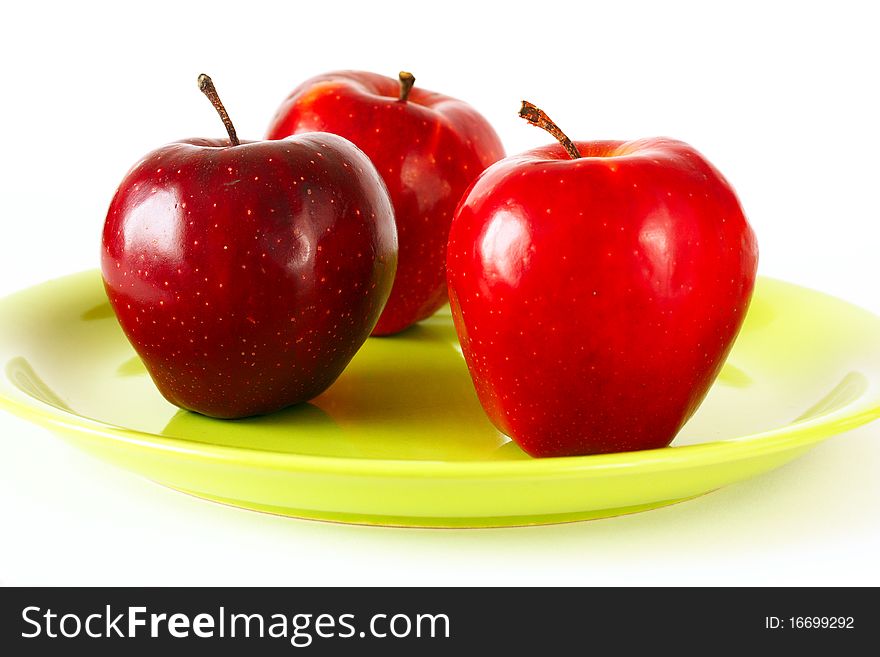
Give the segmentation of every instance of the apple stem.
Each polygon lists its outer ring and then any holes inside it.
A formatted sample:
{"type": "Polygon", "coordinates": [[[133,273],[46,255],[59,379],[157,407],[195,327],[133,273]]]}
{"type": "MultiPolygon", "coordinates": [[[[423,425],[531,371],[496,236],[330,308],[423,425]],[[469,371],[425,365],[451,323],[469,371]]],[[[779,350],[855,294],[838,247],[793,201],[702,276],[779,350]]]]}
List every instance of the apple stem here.
{"type": "Polygon", "coordinates": [[[236,146],[240,145],[240,141],[237,136],[235,129],[223,104],[220,99],[212,80],[208,75],[201,73],[198,78],[198,87],[208,98],[220,116],[228,133],[231,145],[236,146]]]}
{"type": "Polygon", "coordinates": [[[407,102],[409,94],[415,82],[415,78],[413,74],[407,71],[400,71],[399,76],[400,85],[399,96],[399,101],[403,102],[407,102]]]}
{"type": "Polygon", "coordinates": [[[530,102],[523,100],[519,113],[520,117],[526,119],[529,123],[545,130],[558,140],[572,159],[579,159],[581,156],[576,146],[572,141],[549,117],[544,111],[540,109],[530,102]]]}

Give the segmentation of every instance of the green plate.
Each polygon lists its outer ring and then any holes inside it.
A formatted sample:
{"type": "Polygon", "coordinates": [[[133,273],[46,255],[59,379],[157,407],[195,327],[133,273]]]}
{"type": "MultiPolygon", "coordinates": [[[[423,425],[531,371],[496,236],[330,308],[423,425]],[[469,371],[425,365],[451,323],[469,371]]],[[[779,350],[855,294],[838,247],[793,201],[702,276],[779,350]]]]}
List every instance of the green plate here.
{"type": "Polygon", "coordinates": [[[0,301],[0,406],[53,430],[85,451],[170,487],[208,499],[256,510],[319,520],[403,526],[472,527],[536,524],[597,518],[659,507],[703,494],[776,467],[800,455],[821,440],[880,417],[880,317],[818,292],[770,279],[760,279],[745,326],[724,369],[703,405],[668,449],[570,458],[531,459],[491,426],[476,399],[447,310],[394,338],[370,339],[337,382],[315,401],[270,416],[234,421],[215,420],[174,408],[160,396],[114,319],[97,272],[83,272],[34,287],[0,301]]]}

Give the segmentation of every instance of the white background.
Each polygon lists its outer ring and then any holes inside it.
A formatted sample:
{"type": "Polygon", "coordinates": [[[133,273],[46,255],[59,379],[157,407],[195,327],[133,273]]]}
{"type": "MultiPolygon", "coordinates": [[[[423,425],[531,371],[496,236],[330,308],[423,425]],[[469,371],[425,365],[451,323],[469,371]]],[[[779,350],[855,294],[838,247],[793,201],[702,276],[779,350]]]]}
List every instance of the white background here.
{"type": "MultiPolygon", "coordinates": [[[[422,86],[468,100],[490,119],[511,153],[546,142],[546,136],[515,117],[521,97],[536,101],[575,139],[673,136],[695,144],[734,183],[760,240],[762,272],[826,291],[880,312],[877,197],[880,150],[878,75],[880,47],[869,3],[689,3],[415,2],[205,3],[152,1],[148,3],[14,3],[4,11],[0,41],[0,188],[1,194],[0,295],[57,276],[97,266],[101,224],[112,193],[127,168],[145,152],[179,137],[222,136],[222,126],[194,83],[199,72],[211,73],[243,138],[260,138],[280,100],[305,77],[334,68],[356,68],[394,74],[402,67],[414,71],[422,86]]],[[[880,584],[880,424],[832,439],[783,469],[684,504],[635,516],[571,525],[503,530],[439,531],[351,527],[272,517],[209,504],[165,489],[83,455],[42,430],[3,413],[0,417],[0,582],[7,584],[124,584],[880,584]]]]}

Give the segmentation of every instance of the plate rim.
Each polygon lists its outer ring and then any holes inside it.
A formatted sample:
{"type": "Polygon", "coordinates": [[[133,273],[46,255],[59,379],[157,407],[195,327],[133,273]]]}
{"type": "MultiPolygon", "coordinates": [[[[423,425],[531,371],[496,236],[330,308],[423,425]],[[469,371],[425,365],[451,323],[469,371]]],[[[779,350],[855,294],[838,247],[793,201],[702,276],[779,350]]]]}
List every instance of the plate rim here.
{"type": "MultiPolygon", "coordinates": [[[[724,462],[750,459],[801,447],[805,448],[825,438],[851,430],[880,418],[880,386],[876,380],[856,399],[829,413],[758,433],[695,444],[594,455],[501,460],[459,461],[347,457],[279,452],[240,446],[219,445],[166,436],[108,423],[76,414],[29,395],[10,381],[4,366],[0,379],[0,407],[23,419],[50,429],[102,438],[168,454],[183,454],[257,468],[325,474],[369,476],[426,476],[449,478],[533,476],[555,476],[612,475],[629,468],[642,473],[673,469],[691,469],[724,462]]],[[[100,276],[99,270],[90,269],[47,280],[0,299],[0,308],[11,305],[37,289],[77,277],[100,276]]],[[[880,317],[857,305],[817,290],[772,277],[760,276],[758,280],[780,284],[825,297],[859,310],[867,319],[876,323],[880,334],[880,317]]]]}

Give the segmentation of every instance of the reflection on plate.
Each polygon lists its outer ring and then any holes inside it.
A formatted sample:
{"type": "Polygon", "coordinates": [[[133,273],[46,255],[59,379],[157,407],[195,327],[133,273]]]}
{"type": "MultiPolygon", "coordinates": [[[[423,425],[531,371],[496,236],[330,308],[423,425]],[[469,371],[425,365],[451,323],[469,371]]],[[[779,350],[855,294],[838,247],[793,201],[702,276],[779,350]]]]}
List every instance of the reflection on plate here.
{"type": "Polygon", "coordinates": [[[174,408],[160,396],[115,322],[97,272],[85,272],[40,285],[0,301],[0,405],[54,431],[90,453],[167,485],[202,497],[257,510],[315,519],[390,525],[467,527],[536,524],[602,517],[653,508],[688,499],[781,465],[828,437],[880,417],[880,317],[820,293],[770,279],[760,279],[747,321],[728,361],[703,405],[668,449],[571,458],[531,459],[493,428],[478,405],[447,310],[394,338],[370,339],[338,381],[314,402],[262,417],[230,421],[215,420],[174,408]]]}

